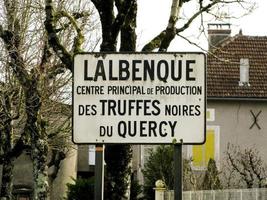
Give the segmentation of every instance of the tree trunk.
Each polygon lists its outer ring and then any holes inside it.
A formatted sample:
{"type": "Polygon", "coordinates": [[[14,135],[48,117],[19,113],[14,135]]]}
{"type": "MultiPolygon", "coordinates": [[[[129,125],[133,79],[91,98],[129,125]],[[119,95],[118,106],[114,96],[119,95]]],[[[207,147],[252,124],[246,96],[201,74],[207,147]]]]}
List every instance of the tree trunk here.
{"type": "Polygon", "coordinates": [[[2,166],[3,166],[2,175],[2,180],[0,196],[0,200],[12,200],[13,182],[12,183],[13,175],[13,168],[14,166],[12,160],[8,158],[6,158],[2,166]]]}
{"type": "MultiPolygon", "coordinates": [[[[125,19],[124,25],[121,28],[121,35],[120,40],[121,38],[120,51],[123,52],[135,52],[136,50],[136,41],[137,37],[135,32],[136,26],[137,6],[137,2],[138,1],[134,0],[130,9],[125,19]]],[[[125,148],[127,153],[125,157],[129,157],[128,164],[129,165],[125,166],[125,171],[129,172],[128,173],[128,178],[126,179],[127,187],[125,194],[126,199],[130,199],[131,193],[130,195],[131,187],[132,165],[132,145],[125,144],[124,147],[125,148]]]]}
{"type": "Polygon", "coordinates": [[[13,182],[12,184],[13,172],[13,165],[12,158],[7,154],[12,151],[12,146],[11,125],[11,121],[12,121],[10,117],[11,113],[11,104],[10,99],[7,93],[1,91],[0,94],[0,103],[1,101],[0,108],[0,151],[3,151],[3,159],[1,163],[3,168],[2,171],[2,182],[0,192],[0,199],[3,200],[12,200],[12,192],[13,186],[12,188],[13,182]]]}
{"type": "Polygon", "coordinates": [[[33,150],[33,156],[32,154],[33,159],[34,187],[34,199],[37,200],[47,200],[48,198],[48,179],[46,162],[47,154],[47,146],[45,143],[47,142],[43,139],[38,139],[36,142],[36,144],[33,150]]]}
{"type": "Polygon", "coordinates": [[[49,195],[48,196],[49,190],[48,177],[47,166],[48,148],[47,137],[45,128],[45,124],[42,120],[38,113],[41,105],[41,99],[37,89],[37,81],[34,77],[30,82],[30,86],[25,90],[26,102],[27,122],[27,126],[26,130],[28,130],[31,136],[31,143],[32,153],[33,165],[34,187],[34,199],[39,200],[44,200],[48,199],[49,195]]]}
{"type": "Polygon", "coordinates": [[[129,164],[131,160],[132,156],[132,151],[130,145],[117,144],[115,145],[106,145],[105,152],[105,159],[107,166],[106,165],[107,173],[106,171],[105,192],[105,199],[108,200],[119,200],[126,199],[125,194],[128,188],[128,176],[130,175],[131,171],[129,164]],[[118,157],[119,159],[120,157],[119,162],[118,161],[118,157]]]}
{"type": "MultiPolygon", "coordinates": [[[[102,43],[100,49],[101,52],[115,52],[117,48],[117,40],[119,32],[121,33],[121,44],[120,51],[129,52],[135,52],[136,46],[136,37],[135,30],[136,24],[137,2],[136,0],[128,0],[123,2],[119,1],[115,1],[116,6],[118,10],[118,13],[115,19],[113,10],[114,0],[103,1],[99,1],[93,0],[93,4],[94,3],[99,13],[101,22],[102,30],[102,43]]],[[[105,190],[105,199],[115,199],[113,200],[129,199],[129,188],[131,172],[131,166],[132,150],[131,145],[124,144],[126,145],[106,145],[105,152],[105,158],[107,173],[106,171],[105,190]],[[119,156],[120,160],[116,160],[119,156]]]]}
{"type": "Polygon", "coordinates": [[[47,139],[44,137],[40,138],[34,138],[32,142],[32,151],[33,167],[34,187],[34,199],[37,200],[45,200],[49,199],[49,191],[48,176],[47,167],[46,163],[48,154],[48,148],[47,139]]]}

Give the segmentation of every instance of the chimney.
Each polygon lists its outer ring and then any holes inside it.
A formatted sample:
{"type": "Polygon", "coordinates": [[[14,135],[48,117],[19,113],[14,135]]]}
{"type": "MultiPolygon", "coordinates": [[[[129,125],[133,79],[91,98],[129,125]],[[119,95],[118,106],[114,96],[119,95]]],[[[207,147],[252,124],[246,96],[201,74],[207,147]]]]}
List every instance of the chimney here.
{"type": "Polygon", "coordinates": [[[249,81],[249,59],[245,58],[241,58],[240,61],[240,77],[239,86],[250,86],[249,81]]]}
{"type": "Polygon", "coordinates": [[[231,24],[227,23],[212,23],[208,24],[208,32],[209,50],[210,50],[217,46],[224,40],[229,37],[230,37],[231,33],[231,24]]]}

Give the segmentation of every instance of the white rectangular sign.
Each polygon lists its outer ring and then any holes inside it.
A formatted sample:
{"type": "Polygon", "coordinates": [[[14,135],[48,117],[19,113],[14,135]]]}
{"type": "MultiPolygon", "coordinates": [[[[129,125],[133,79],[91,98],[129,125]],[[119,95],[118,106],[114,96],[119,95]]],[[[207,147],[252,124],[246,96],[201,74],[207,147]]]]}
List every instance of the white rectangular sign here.
{"type": "Polygon", "coordinates": [[[93,53],[89,54],[79,54],[75,56],[74,61],[73,100],[73,141],[76,143],[133,143],[154,144],[179,142],[183,141],[184,144],[199,144],[205,142],[206,88],[205,71],[206,58],[203,53],[154,53],[112,54],[93,53]]]}

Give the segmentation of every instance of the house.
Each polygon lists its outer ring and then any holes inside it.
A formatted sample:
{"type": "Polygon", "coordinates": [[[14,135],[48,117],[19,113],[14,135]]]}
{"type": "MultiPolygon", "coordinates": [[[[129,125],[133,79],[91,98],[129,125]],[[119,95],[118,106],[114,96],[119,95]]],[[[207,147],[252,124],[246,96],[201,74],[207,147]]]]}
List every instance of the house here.
{"type": "Polygon", "coordinates": [[[198,167],[205,167],[210,157],[215,159],[219,167],[224,158],[224,152],[226,151],[228,143],[238,145],[243,148],[251,148],[256,147],[260,153],[260,156],[267,161],[266,143],[267,139],[267,80],[267,37],[251,36],[247,36],[243,35],[241,30],[237,35],[231,37],[230,24],[210,24],[208,32],[210,44],[210,52],[207,57],[207,136],[206,144],[201,147],[197,146],[191,148],[192,155],[194,159],[193,166],[198,167]],[[205,151],[205,156],[201,156],[197,150],[205,151]]]}
{"type": "MultiPolygon", "coordinates": [[[[193,158],[192,165],[193,169],[198,170],[205,170],[210,158],[216,159],[217,167],[222,168],[225,153],[228,144],[233,144],[238,145],[242,148],[252,148],[256,147],[262,159],[267,162],[267,153],[266,149],[267,135],[267,40],[267,36],[249,36],[243,35],[241,30],[236,36],[231,36],[231,29],[230,24],[208,24],[209,47],[210,52],[207,56],[207,121],[206,142],[204,145],[184,146],[183,151],[187,158],[193,158]]],[[[136,155],[134,160],[135,164],[135,170],[139,179],[142,183],[142,175],[141,171],[148,155],[148,149],[155,147],[151,145],[137,146],[134,151],[136,155]]]]}

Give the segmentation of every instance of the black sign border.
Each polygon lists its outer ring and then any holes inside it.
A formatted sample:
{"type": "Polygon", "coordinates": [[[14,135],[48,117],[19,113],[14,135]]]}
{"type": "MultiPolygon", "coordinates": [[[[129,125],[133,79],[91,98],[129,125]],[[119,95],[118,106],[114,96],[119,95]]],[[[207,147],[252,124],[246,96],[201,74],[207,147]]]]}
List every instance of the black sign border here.
{"type": "Polygon", "coordinates": [[[107,144],[121,144],[142,145],[168,145],[172,144],[193,145],[201,145],[205,143],[206,141],[206,121],[207,101],[207,78],[206,80],[207,74],[207,55],[203,52],[184,52],[180,51],[182,52],[83,52],[74,54],[73,60],[72,71],[72,125],[72,141],[73,143],[78,145],[82,145],[107,144]],[[74,132],[73,128],[74,120],[74,112],[73,114],[74,106],[74,64],[75,56],[80,55],[93,55],[101,57],[105,57],[107,55],[117,55],[119,54],[125,54],[146,55],[152,55],[159,54],[157,55],[172,54],[185,54],[183,55],[190,54],[196,54],[203,55],[204,57],[204,131],[204,138],[203,142],[197,143],[184,143],[181,141],[176,141],[176,143],[171,142],[169,143],[118,143],[100,142],[102,141],[90,143],[85,143],[75,142],[74,139],[74,132]]]}

